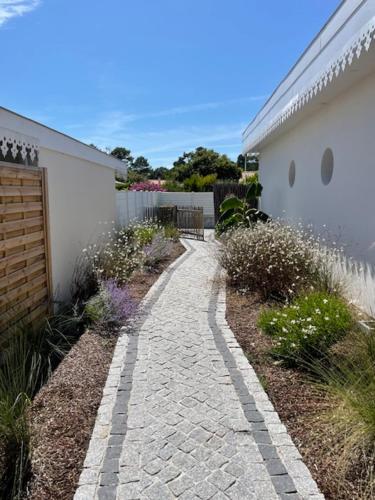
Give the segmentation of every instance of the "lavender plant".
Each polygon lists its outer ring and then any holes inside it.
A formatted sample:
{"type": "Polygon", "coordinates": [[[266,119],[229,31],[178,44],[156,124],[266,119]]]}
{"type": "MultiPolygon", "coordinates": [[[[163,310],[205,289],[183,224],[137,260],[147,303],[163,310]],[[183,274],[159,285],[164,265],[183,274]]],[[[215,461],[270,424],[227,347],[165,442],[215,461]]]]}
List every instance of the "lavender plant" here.
{"type": "Polygon", "coordinates": [[[85,308],[85,312],[88,318],[99,327],[104,328],[112,328],[120,326],[135,313],[136,305],[130,295],[128,288],[125,286],[120,287],[114,279],[110,279],[101,281],[98,293],[88,300],[85,308]]]}

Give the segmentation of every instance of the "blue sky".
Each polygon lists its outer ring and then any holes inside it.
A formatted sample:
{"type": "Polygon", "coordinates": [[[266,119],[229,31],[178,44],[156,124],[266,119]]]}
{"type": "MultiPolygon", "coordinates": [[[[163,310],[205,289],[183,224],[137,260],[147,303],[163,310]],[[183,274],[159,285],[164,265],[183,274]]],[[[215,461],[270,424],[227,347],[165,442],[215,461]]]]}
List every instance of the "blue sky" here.
{"type": "Polygon", "coordinates": [[[241,152],[241,132],[310,41],[340,2],[335,0],[44,0],[0,0],[0,42],[2,58],[1,105],[87,142],[92,142],[102,147],[126,146],[135,154],[147,156],[153,166],[170,166],[179,155],[200,145],[213,148],[234,158],[241,152]]]}

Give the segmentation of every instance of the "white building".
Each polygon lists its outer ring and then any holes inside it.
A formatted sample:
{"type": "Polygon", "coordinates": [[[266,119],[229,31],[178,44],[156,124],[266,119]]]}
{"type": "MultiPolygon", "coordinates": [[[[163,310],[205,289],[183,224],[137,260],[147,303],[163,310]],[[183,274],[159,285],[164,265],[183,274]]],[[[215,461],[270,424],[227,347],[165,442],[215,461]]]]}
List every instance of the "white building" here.
{"type": "Polygon", "coordinates": [[[30,312],[44,301],[47,296],[62,299],[69,297],[72,274],[77,259],[86,245],[95,241],[116,217],[115,186],[115,172],[120,169],[126,177],[126,165],[115,158],[54,130],[0,107],[0,315],[11,307],[21,304],[30,312]]]}
{"type": "Polygon", "coordinates": [[[347,253],[360,260],[375,264],[375,21],[375,0],[345,0],[339,7],[279,85],[243,134],[243,153],[260,152],[260,178],[264,188],[262,199],[262,209],[273,216],[286,217],[293,220],[298,219],[311,223],[320,231],[325,223],[332,236],[347,245],[347,253]]]}

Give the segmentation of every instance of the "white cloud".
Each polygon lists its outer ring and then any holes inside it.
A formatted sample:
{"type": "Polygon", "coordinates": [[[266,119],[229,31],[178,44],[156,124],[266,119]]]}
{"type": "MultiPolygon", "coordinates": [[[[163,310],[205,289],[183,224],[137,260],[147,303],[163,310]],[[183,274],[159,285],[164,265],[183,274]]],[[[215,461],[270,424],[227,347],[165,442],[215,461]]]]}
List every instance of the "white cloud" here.
{"type": "Polygon", "coordinates": [[[130,148],[135,156],[144,155],[149,158],[153,166],[165,165],[170,166],[184,151],[188,151],[200,146],[210,147],[229,154],[234,158],[241,151],[241,132],[244,126],[243,122],[239,123],[191,126],[183,126],[166,129],[159,129],[144,131],[134,131],[122,126],[121,121],[118,120],[118,116],[114,113],[97,123],[93,130],[87,130],[88,134],[80,138],[87,143],[93,143],[103,148],[107,146],[111,148],[120,145],[125,145],[130,148]]]}
{"type": "Polygon", "coordinates": [[[0,0],[0,27],[9,20],[14,17],[21,16],[33,10],[39,6],[41,0],[0,0]]]}

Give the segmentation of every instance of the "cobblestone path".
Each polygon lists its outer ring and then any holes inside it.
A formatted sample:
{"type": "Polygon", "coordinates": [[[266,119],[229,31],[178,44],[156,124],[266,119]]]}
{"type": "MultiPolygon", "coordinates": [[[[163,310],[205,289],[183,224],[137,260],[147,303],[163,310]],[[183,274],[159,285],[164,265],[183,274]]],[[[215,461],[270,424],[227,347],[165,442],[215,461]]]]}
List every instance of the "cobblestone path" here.
{"type": "Polygon", "coordinates": [[[242,351],[225,321],[225,289],[215,257],[215,247],[212,241],[206,242],[184,241],[187,250],[161,277],[148,293],[140,313],[118,341],[75,500],[110,499],[200,500],[243,499],[323,499],[317,487],[242,351]]]}

